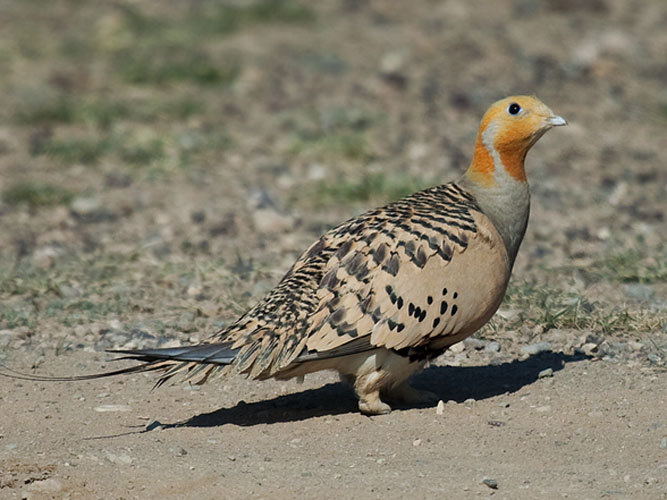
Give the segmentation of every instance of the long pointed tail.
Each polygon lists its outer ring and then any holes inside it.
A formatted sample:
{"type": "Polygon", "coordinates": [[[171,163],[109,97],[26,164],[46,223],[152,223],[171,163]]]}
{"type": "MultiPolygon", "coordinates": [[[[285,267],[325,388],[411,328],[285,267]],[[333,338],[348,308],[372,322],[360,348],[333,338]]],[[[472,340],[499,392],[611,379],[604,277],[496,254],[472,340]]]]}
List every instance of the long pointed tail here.
{"type": "Polygon", "coordinates": [[[127,350],[107,350],[107,352],[123,355],[115,360],[130,359],[140,362],[141,364],[127,368],[94,374],[74,376],[45,376],[22,373],[0,364],[0,376],[17,379],[35,381],[80,381],[96,379],[125,374],[137,373],[161,370],[167,372],[156,382],[157,387],[179,372],[187,372],[187,378],[191,378],[194,374],[208,365],[212,369],[231,364],[238,353],[238,349],[232,349],[229,343],[220,344],[203,344],[185,347],[127,350]]]}
{"type": "Polygon", "coordinates": [[[231,364],[240,349],[232,349],[229,343],[220,343],[218,344],[203,344],[172,348],[141,349],[133,350],[108,350],[107,352],[124,355],[120,359],[133,359],[149,363],[161,360],[168,360],[223,365],[231,364]]]}

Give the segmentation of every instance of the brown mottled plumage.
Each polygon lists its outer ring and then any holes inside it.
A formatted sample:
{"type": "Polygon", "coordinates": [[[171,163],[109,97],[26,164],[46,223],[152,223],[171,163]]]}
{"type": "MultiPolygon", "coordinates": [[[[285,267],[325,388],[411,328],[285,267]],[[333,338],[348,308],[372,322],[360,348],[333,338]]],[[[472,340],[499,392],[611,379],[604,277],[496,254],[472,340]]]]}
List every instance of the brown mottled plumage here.
{"type": "Polygon", "coordinates": [[[126,355],[145,363],[127,371],[165,370],[158,384],[180,373],[203,382],[214,373],[238,372],[259,379],[274,378],[285,379],[324,369],[336,370],[353,385],[359,397],[359,410],[371,415],[392,411],[380,396],[409,402],[428,401],[433,395],[417,393],[405,383],[411,374],[451,345],[472,334],[490,319],[501,303],[528,219],[529,193],[524,167],[525,154],[546,130],[566,123],[534,97],[516,96],[496,102],[482,120],[471,167],[459,181],[430,188],[350,220],[328,231],[306,250],[272,291],[238,320],[199,345],[179,348],[121,351],[126,355]]]}

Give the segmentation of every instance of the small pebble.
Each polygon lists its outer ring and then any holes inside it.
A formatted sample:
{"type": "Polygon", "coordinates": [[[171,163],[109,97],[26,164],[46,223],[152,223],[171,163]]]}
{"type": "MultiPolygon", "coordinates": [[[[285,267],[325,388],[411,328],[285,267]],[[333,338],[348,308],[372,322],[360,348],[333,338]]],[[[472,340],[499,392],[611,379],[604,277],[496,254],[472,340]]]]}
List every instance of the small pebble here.
{"type": "Polygon", "coordinates": [[[102,209],[102,203],[100,199],[93,197],[76,197],[70,204],[70,209],[76,214],[82,216],[86,216],[94,214],[102,209]]]}
{"type": "Polygon", "coordinates": [[[553,377],[553,370],[552,368],[548,368],[543,370],[538,373],[538,378],[540,379],[544,378],[553,377]]]}
{"type": "Polygon", "coordinates": [[[197,211],[192,211],[190,215],[191,221],[197,224],[200,224],[206,221],[206,214],[203,210],[199,210],[197,211]]]}
{"type": "Polygon", "coordinates": [[[496,489],[498,488],[498,484],[497,480],[492,478],[485,477],[482,479],[482,483],[492,489],[496,489]]]}
{"type": "Polygon", "coordinates": [[[636,352],[641,351],[644,347],[644,346],[641,342],[635,341],[628,341],[628,346],[631,350],[636,352]]]}
{"type": "Polygon", "coordinates": [[[661,439],[659,447],[662,449],[667,449],[667,437],[661,439]]]}
{"type": "Polygon", "coordinates": [[[0,349],[8,347],[12,339],[12,334],[11,330],[1,330],[0,333],[0,349]]]}
{"type": "Polygon", "coordinates": [[[524,346],[521,347],[521,353],[529,355],[535,355],[543,352],[552,351],[552,344],[547,341],[540,342],[524,346]]]}
{"type": "Polygon", "coordinates": [[[128,454],[124,453],[117,455],[110,452],[105,452],[105,456],[108,461],[117,465],[130,465],[133,460],[128,454]]]}
{"type": "Polygon", "coordinates": [[[406,83],[408,74],[407,65],[407,55],[405,52],[396,50],[387,53],[383,55],[380,61],[380,72],[385,79],[398,87],[404,87],[406,83]]]}
{"type": "Polygon", "coordinates": [[[590,343],[585,343],[581,348],[582,351],[587,355],[591,355],[596,352],[597,352],[598,348],[598,345],[594,343],[588,342],[590,343]]]}
{"type": "Polygon", "coordinates": [[[21,498],[62,498],[61,496],[57,494],[63,490],[63,485],[61,481],[55,478],[46,478],[48,479],[39,480],[29,483],[26,489],[33,493],[39,493],[38,497],[31,494],[22,496],[21,498]]]}
{"type": "Polygon", "coordinates": [[[658,354],[654,353],[649,353],[651,354],[648,354],[647,358],[651,363],[656,364],[660,364],[661,360],[661,358],[658,354]]]}
{"type": "Polygon", "coordinates": [[[502,349],[499,343],[495,341],[492,341],[488,343],[484,349],[485,352],[494,352],[492,353],[498,352],[502,349]]]}
{"type": "Polygon", "coordinates": [[[422,440],[421,439],[418,439],[414,440],[412,444],[413,444],[413,446],[417,447],[421,445],[422,444],[422,440]]]}
{"type": "Polygon", "coordinates": [[[471,405],[475,403],[477,401],[473,398],[469,398],[464,401],[465,406],[466,405],[471,405]]]}
{"type": "Polygon", "coordinates": [[[634,284],[625,284],[624,287],[625,291],[628,296],[641,302],[650,302],[655,297],[656,293],[656,289],[650,285],[640,284],[638,283],[634,284]]]}
{"type": "Polygon", "coordinates": [[[122,412],[131,411],[131,407],[127,405],[115,404],[110,404],[106,405],[96,406],[94,409],[96,412],[122,412]]]}
{"type": "Polygon", "coordinates": [[[485,348],[485,343],[481,340],[473,337],[469,337],[464,340],[463,343],[467,349],[481,350],[485,348]]]}
{"type": "Polygon", "coordinates": [[[439,400],[437,405],[436,408],[436,413],[437,415],[441,415],[444,414],[445,404],[443,400],[439,400]]]}
{"type": "Polygon", "coordinates": [[[146,431],[150,431],[158,429],[158,430],[162,430],[163,429],[163,425],[157,420],[154,420],[146,426],[146,431]]]}
{"type": "Polygon", "coordinates": [[[449,351],[453,352],[454,353],[461,353],[465,348],[465,346],[463,342],[459,342],[449,347],[449,351]]]}
{"type": "Polygon", "coordinates": [[[497,405],[503,408],[507,408],[510,407],[510,403],[508,402],[502,402],[497,405]]]}

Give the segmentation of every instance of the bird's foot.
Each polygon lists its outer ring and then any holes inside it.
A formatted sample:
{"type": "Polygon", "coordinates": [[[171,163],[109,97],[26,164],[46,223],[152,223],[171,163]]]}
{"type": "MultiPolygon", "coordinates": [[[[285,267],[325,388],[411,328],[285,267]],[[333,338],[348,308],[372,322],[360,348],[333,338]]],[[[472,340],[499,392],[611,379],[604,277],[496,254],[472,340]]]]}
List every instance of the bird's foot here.
{"type": "Polygon", "coordinates": [[[364,395],[359,401],[359,410],[366,415],[381,415],[390,413],[393,410],[390,406],[382,401],[379,396],[379,391],[364,395]]]}
{"type": "Polygon", "coordinates": [[[387,393],[386,397],[390,400],[409,405],[426,405],[435,404],[441,399],[438,395],[432,392],[415,389],[406,382],[404,382],[387,393]]]}

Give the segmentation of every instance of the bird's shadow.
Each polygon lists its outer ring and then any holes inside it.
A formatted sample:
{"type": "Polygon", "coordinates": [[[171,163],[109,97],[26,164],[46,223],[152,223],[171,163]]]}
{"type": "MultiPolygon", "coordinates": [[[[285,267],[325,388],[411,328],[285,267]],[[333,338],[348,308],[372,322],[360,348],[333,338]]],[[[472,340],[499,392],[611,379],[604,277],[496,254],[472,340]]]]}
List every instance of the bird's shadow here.
{"type": "MultiPolygon", "coordinates": [[[[503,394],[515,392],[537,380],[540,372],[550,367],[556,373],[568,363],[591,359],[583,354],[566,355],[562,353],[546,352],[528,358],[494,365],[459,367],[437,366],[431,367],[415,377],[412,384],[416,388],[433,392],[443,400],[452,400],[460,402],[470,399],[481,400],[503,394]]],[[[341,383],[331,383],[317,389],[313,389],[252,403],[239,402],[235,406],[197,415],[185,421],[171,424],[163,424],[163,428],[188,427],[213,427],[231,424],[242,426],[251,426],[261,424],[298,421],[321,416],[330,416],[358,411],[357,400],[351,388],[341,383]]],[[[397,406],[398,410],[411,408],[397,406]]]]}

